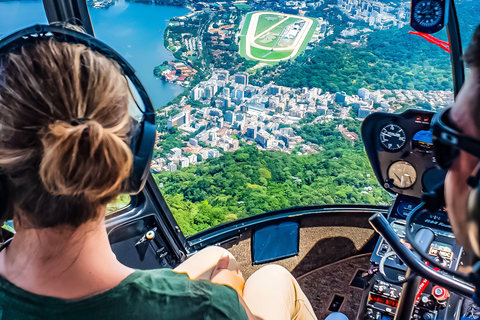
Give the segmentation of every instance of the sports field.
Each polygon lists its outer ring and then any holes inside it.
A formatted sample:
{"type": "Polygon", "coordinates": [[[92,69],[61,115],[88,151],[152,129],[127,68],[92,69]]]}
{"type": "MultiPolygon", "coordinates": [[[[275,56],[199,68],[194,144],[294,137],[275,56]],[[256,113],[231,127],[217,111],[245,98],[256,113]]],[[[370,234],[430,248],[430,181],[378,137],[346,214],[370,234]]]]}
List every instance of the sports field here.
{"type": "Polygon", "coordinates": [[[304,51],[314,32],[317,24],[316,20],[310,18],[275,12],[254,12],[247,14],[241,31],[240,50],[240,54],[247,59],[256,60],[264,62],[276,62],[293,58],[297,56],[304,51]]]}

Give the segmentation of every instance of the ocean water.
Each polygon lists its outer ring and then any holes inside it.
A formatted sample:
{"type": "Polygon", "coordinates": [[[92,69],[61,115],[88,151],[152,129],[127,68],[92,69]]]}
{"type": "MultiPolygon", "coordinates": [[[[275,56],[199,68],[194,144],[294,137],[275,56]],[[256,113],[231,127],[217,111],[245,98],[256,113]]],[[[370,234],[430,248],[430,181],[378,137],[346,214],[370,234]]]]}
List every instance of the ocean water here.
{"type": "MultiPolygon", "coordinates": [[[[173,59],[173,55],[164,47],[163,34],[170,18],[187,14],[189,10],[181,7],[148,5],[137,3],[132,3],[120,0],[108,9],[97,9],[89,8],[96,37],[108,44],[128,60],[135,69],[138,76],[146,88],[153,103],[156,108],[161,107],[183,92],[184,88],[180,86],[164,82],[156,78],[153,74],[153,68],[164,61],[173,59]]],[[[0,39],[14,31],[38,23],[47,23],[47,21],[41,1],[24,1],[0,1],[0,39]]]]}

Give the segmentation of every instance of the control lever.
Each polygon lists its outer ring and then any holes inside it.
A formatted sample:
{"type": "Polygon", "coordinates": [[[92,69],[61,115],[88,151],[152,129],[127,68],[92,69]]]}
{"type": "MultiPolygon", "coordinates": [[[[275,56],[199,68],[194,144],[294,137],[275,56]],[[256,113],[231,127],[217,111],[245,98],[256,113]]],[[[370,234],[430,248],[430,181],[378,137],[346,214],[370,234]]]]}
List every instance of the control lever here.
{"type": "Polygon", "coordinates": [[[465,297],[472,298],[475,292],[475,287],[469,283],[464,282],[454,278],[444,273],[438,272],[427,266],[404,245],[400,242],[400,238],[396,234],[389,224],[385,217],[380,213],[376,213],[368,220],[372,226],[385,240],[397,254],[412,271],[424,278],[428,279],[432,282],[444,288],[457,293],[465,297]]]}
{"type": "MultiPolygon", "coordinates": [[[[411,281],[405,283],[402,288],[402,295],[400,298],[395,319],[396,320],[410,319],[416,302],[419,300],[425,288],[428,284],[428,280],[415,276],[411,281]],[[416,297],[412,301],[412,297],[416,297]]],[[[414,239],[416,247],[423,252],[427,252],[434,239],[434,234],[430,229],[423,228],[418,231],[414,239]]],[[[406,277],[410,277],[413,273],[411,267],[407,268],[406,277]]],[[[428,303],[428,301],[423,301],[424,303],[428,303]]]]}

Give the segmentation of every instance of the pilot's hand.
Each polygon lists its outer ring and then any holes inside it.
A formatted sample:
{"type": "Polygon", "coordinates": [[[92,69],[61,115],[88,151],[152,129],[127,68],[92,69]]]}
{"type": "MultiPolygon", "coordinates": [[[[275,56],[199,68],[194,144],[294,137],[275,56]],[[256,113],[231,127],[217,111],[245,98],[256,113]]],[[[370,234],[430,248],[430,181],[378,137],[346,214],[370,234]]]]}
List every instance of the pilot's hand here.
{"type": "Polygon", "coordinates": [[[229,255],[223,255],[219,260],[213,272],[210,280],[212,283],[229,286],[230,287],[237,291],[238,294],[241,298],[243,296],[243,292],[245,281],[240,271],[232,271],[228,269],[229,259],[229,255]]]}

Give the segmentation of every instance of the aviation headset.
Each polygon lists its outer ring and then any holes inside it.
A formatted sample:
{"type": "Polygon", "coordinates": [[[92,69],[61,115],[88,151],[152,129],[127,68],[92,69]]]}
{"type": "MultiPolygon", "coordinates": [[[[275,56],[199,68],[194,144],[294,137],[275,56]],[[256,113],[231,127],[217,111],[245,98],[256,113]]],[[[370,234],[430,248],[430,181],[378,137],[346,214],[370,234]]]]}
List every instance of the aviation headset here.
{"type": "MultiPolygon", "coordinates": [[[[134,69],[126,60],[110,47],[90,35],[75,31],[61,26],[43,25],[36,25],[18,31],[8,36],[0,41],[0,61],[5,54],[18,52],[24,45],[52,39],[61,42],[65,42],[75,44],[82,44],[91,49],[118,63],[125,77],[129,79],[129,84],[134,86],[143,104],[143,109],[136,103],[138,110],[134,110],[141,116],[131,117],[131,127],[128,135],[129,139],[128,143],[133,155],[133,167],[129,178],[123,183],[121,192],[133,195],[141,191],[148,177],[155,139],[155,114],[153,105],[145,89],[136,75],[134,69]]],[[[10,209],[12,202],[12,190],[8,177],[4,175],[0,175],[0,220],[4,221],[12,218],[13,213],[10,209]]]]}
{"type": "MultiPolygon", "coordinates": [[[[480,141],[462,133],[451,122],[448,115],[451,108],[448,108],[435,115],[432,121],[431,126],[433,137],[433,144],[438,165],[447,171],[452,164],[453,160],[458,156],[461,150],[480,158],[480,141]]],[[[467,230],[468,236],[476,255],[480,257],[480,200],[480,165],[478,165],[476,174],[467,179],[467,183],[471,188],[466,209],[466,216],[468,224],[467,230]]]]}

